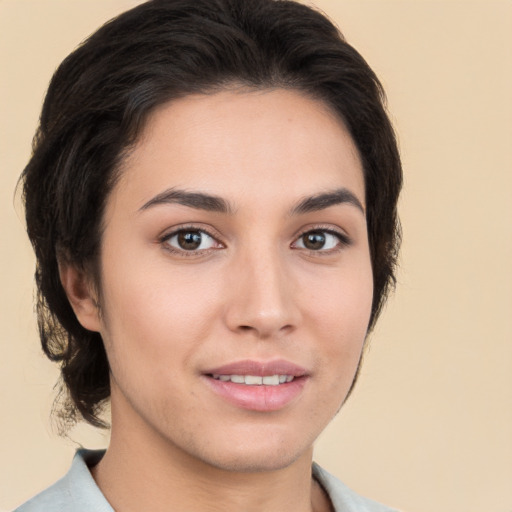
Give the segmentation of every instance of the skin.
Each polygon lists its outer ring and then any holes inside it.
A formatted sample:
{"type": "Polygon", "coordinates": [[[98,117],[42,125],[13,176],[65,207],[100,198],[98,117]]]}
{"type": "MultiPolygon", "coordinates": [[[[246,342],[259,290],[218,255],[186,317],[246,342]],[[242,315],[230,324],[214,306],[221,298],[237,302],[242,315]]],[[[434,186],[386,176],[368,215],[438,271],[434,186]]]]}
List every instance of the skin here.
{"type": "Polygon", "coordinates": [[[290,90],[253,91],[240,89],[182,98],[159,108],[149,119],[140,140],[123,165],[122,174],[109,199],[105,213],[101,260],[101,293],[96,295],[88,277],[73,267],[61,267],[61,278],[79,320],[85,327],[101,333],[111,365],[112,442],[103,459],[91,472],[115,511],[155,510],[292,511],[329,510],[328,499],[311,477],[312,444],[341,407],[356,373],[365,339],[372,302],[372,276],[364,209],[364,180],[358,152],[343,123],[320,102],[290,90]],[[235,405],[211,390],[205,370],[243,359],[262,361],[285,359],[307,370],[304,386],[295,398],[276,411],[255,411],[235,405]],[[169,189],[213,195],[229,203],[231,212],[211,211],[160,198],[169,189]],[[360,203],[345,201],[306,212],[295,210],[306,198],[344,189],[360,203]],[[180,247],[176,230],[203,231],[200,250],[187,251],[180,247]],[[321,230],[326,244],[312,250],[303,233],[321,230]]]}

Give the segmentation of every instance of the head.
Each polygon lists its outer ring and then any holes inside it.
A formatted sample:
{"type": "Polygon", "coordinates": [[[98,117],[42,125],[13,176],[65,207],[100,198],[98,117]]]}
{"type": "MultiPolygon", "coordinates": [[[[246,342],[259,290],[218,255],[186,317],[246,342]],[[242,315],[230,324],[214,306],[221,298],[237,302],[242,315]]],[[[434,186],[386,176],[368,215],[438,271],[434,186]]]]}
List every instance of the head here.
{"type": "MultiPolygon", "coordinates": [[[[296,2],[265,0],[153,0],[128,11],[99,29],[63,62],[52,79],[45,100],[31,160],[22,174],[28,233],[36,253],[37,308],[42,346],[49,358],[61,363],[62,377],[73,407],[89,423],[101,425],[98,413],[111,392],[110,367],[101,333],[85,327],[78,319],[62,281],[62,269],[72,267],[86,276],[95,294],[98,310],[102,316],[104,281],[102,255],[109,205],[150,123],[157,122],[161,112],[190,98],[222,98],[225,93],[258,94],[290,92],[321,106],[348,134],[360,161],[364,186],[364,205],[372,281],[372,299],[365,332],[372,330],[392,285],[400,235],[396,209],[401,182],[401,167],[394,133],[386,113],[381,85],[368,65],[324,15],[296,2]]],[[[222,101],[215,107],[222,116],[222,101]]]]}

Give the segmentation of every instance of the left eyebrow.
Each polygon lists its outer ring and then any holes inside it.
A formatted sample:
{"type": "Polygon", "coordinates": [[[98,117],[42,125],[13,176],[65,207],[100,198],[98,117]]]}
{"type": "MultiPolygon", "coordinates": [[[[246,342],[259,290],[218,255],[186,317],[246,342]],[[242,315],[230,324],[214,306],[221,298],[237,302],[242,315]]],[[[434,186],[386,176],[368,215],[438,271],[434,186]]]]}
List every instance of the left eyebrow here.
{"type": "Polygon", "coordinates": [[[335,205],[342,204],[351,204],[361,211],[364,216],[365,212],[364,207],[357,197],[349,190],[345,188],[342,188],[324,193],[321,193],[304,199],[291,209],[291,215],[303,214],[323,210],[335,205]]]}

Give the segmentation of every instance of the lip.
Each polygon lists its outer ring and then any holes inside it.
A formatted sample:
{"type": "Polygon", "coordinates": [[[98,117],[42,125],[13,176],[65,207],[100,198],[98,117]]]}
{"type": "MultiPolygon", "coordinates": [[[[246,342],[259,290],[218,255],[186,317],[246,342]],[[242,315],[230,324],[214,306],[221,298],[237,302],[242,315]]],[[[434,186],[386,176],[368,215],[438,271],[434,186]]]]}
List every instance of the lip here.
{"type": "Polygon", "coordinates": [[[237,361],[213,368],[209,369],[202,373],[207,374],[233,375],[235,374],[244,375],[269,376],[277,374],[285,375],[292,375],[295,377],[302,377],[307,375],[307,370],[289,361],[281,359],[267,361],[245,360],[237,361]]]}
{"type": "Polygon", "coordinates": [[[281,410],[296,400],[300,395],[309,378],[308,373],[305,369],[291,362],[279,359],[281,360],[261,361],[247,360],[237,361],[210,369],[203,373],[203,377],[207,385],[217,396],[238,408],[261,412],[269,412],[281,410]],[[288,383],[284,383],[277,386],[261,385],[248,385],[222,381],[213,378],[213,374],[220,375],[253,375],[257,376],[286,375],[294,375],[294,380],[288,383]]]}

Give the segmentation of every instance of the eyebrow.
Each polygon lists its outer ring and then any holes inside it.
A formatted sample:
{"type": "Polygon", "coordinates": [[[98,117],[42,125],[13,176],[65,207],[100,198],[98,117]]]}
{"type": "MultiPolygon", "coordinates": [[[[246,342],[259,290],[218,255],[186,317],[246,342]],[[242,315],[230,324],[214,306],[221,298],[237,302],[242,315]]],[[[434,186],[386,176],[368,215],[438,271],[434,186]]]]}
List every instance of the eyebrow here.
{"type": "Polygon", "coordinates": [[[303,214],[323,210],[339,204],[351,204],[365,214],[365,210],[359,199],[349,190],[345,188],[342,188],[308,197],[299,202],[291,211],[291,215],[303,214]]]}
{"type": "Polygon", "coordinates": [[[175,203],[194,208],[209,211],[228,214],[234,211],[228,202],[222,198],[217,196],[199,192],[190,192],[171,188],[157,195],[145,203],[138,211],[146,210],[156,205],[171,204],[175,203]]]}
{"type": "MultiPolygon", "coordinates": [[[[193,208],[225,214],[232,214],[234,210],[228,201],[218,196],[199,192],[192,192],[171,188],[157,195],[145,203],[138,211],[142,211],[158,205],[173,204],[179,204],[193,208]]],[[[340,204],[351,204],[365,214],[364,207],[356,196],[349,190],[345,188],[342,188],[308,197],[302,200],[290,210],[290,215],[299,215],[322,210],[340,204]]]]}

